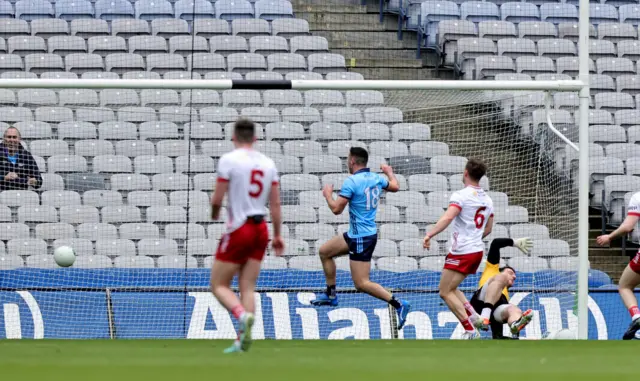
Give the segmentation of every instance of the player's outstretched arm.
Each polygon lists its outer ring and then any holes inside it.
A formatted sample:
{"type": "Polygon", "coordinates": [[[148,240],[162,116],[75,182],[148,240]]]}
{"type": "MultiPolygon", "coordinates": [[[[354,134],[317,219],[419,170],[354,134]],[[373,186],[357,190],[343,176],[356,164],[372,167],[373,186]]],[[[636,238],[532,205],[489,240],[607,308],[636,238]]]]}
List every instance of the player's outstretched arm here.
{"type": "Polygon", "coordinates": [[[334,215],[338,215],[342,213],[348,203],[348,199],[341,195],[336,199],[333,198],[333,185],[327,184],[323,189],[323,195],[330,209],[334,215]]]}
{"type": "Polygon", "coordinates": [[[388,186],[384,189],[388,192],[390,192],[394,193],[398,191],[399,191],[400,187],[396,177],[391,166],[383,164],[382,163],[380,167],[382,172],[386,175],[389,181],[388,186]]]}
{"type": "Polygon", "coordinates": [[[487,262],[491,264],[499,264],[500,260],[500,250],[505,247],[514,246],[514,240],[507,238],[497,238],[492,240],[487,257],[487,262]]]}
{"type": "Polygon", "coordinates": [[[270,211],[272,223],[274,234],[272,241],[272,246],[277,257],[283,255],[284,251],[284,242],[281,235],[282,218],[281,209],[281,202],[279,188],[278,184],[273,184],[271,188],[269,203],[270,207],[270,211]]]}
{"type": "Polygon", "coordinates": [[[607,245],[614,239],[622,235],[627,234],[632,231],[633,231],[640,217],[636,215],[629,214],[622,223],[614,232],[597,237],[596,241],[598,245],[603,246],[607,245]]]}
{"type": "Polygon", "coordinates": [[[220,212],[222,205],[223,199],[228,190],[228,185],[229,185],[228,181],[219,178],[216,184],[216,188],[212,197],[211,202],[211,216],[213,220],[218,220],[220,212]]]}
{"type": "Polygon", "coordinates": [[[446,229],[454,219],[461,211],[460,207],[451,205],[444,214],[430,231],[428,231],[423,240],[423,247],[428,249],[430,246],[430,240],[435,236],[446,229]]]}

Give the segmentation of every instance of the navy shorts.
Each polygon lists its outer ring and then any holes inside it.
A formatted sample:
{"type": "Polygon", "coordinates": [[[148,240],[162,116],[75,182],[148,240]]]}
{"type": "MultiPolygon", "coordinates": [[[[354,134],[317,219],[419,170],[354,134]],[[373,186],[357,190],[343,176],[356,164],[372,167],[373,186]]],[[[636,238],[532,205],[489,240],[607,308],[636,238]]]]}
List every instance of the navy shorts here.
{"type": "Polygon", "coordinates": [[[343,235],[343,236],[349,248],[349,258],[354,261],[369,262],[371,261],[377,242],[377,234],[372,235],[363,237],[355,238],[350,238],[346,232],[343,235]]]}

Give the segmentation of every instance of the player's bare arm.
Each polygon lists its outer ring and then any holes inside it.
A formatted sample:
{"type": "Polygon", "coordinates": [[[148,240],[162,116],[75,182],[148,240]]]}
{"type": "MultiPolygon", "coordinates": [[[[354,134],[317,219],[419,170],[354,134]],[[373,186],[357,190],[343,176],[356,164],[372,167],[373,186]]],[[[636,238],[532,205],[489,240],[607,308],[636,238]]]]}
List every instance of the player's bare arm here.
{"type": "Polygon", "coordinates": [[[382,172],[386,175],[389,181],[389,183],[386,189],[384,189],[388,192],[396,193],[395,192],[399,191],[400,187],[396,177],[391,166],[383,164],[381,164],[380,168],[382,172]]]}
{"type": "Polygon", "coordinates": [[[482,238],[484,239],[485,238],[489,235],[491,234],[493,226],[494,221],[494,217],[492,216],[490,216],[486,224],[483,234],[482,238]]]}
{"type": "Polygon", "coordinates": [[[434,227],[426,234],[423,240],[423,247],[429,250],[430,246],[430,240],[435,236],[445,230],[458,215],[460,214],[461,210],[458,206],[450,206],[449,207],[442,217],[438,221],[434,227]]]}
{"type": "Polygon", "coordinates": [[[216,185],[216,189],[215,190],[211,200],[211,216],[213,220],[218,220],[224,197],[228,190],[229,185],[227,181],[218,181],[216,185]]]}
{"type": "Polygon", "coordinates": [[[598,245],[603,246],[608,245],[612,240],[621,236],[629,233],[633,231],[640,217],[636,215],[627,215],[627,216],[621,225],[615,230],[612,233],[603,235],[597,237],[596,241],[598,245]]]}
{"type": "Polygon", "coordinates": [[[281,235],[282,218],[281,209],[281,202],[279,188],[278,184],[273,184],[271,189],[269,201],[270,207],[270,211],[272,223],[274,234],[271,244],[273,249],[276,256],[282,256],[284,253],[284,241],[281,235]]]}
{"type": "Polygon", "coordinates": [[[333,197],[333,185],[328,184],[323,187],[323,195],[327,202],[328,206],[334,215],[338,215],[342,213],[348,204],[348,200],[346,198],[338,196],[336,200],[333,197]]]}

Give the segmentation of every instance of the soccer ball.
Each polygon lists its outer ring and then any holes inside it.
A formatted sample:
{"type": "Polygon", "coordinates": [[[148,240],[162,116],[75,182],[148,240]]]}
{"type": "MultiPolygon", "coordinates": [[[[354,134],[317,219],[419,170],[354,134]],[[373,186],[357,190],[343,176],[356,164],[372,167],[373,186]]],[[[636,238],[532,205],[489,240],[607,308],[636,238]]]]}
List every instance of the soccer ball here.
{"type": "Polygon", "coordinates": [[[573,330],[567,329],[563,329],[554,332],[550,332],[546,338],[546,339],[551,340],[576,340],[576,334],[573,330]]]}
{"type": "Polygon", "coordinates": [[[61,246],[56,248],[54,252],[54,259],[58,266],[63,267],[67,267],[71,266],[75,262],[76,256],[74,251],[71,247],[67,246],[61,246]]]}

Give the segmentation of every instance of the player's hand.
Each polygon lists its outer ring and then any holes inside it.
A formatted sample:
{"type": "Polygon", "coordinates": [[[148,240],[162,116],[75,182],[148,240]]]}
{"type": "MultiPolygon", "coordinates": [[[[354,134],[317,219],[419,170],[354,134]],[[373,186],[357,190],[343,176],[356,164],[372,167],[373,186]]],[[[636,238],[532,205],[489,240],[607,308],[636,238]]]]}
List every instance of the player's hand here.
{"type": "Polygon", "coordinates": [[[521,238],[514,240],[514,246],[516,247],[525,254],[529,254],[530,250],[531,250],[533,245],[533,241],[530,238],[526,237],[525,238],[521,238]]]}
{"type": "Polygon", "coordinates": [[[283,238],[280,236],[275,236],[272,240],[272,247],[276,256],[282,256],[284,253],[285,246],[283,238]]]}
{"type": "Polygon", "coordinates": [[[607,235],[602,235],[597,237],[596,239],[596,243],[600,246],[605,246],[609,244],[611,240],[611,239],[610,235],[606,234],[607,235]]]}
{"type": "Polygon", "coordinates": [[[333,198],[333,185],[329,184],[328,184],[323,187],[323,196],[327,199],[333,198]]]}
{"type": "Polygon", "coordinates": [[[34,186],[34,188],[37,184],[37,179],[32,177],[33,178],[29,178],[27,182],[29,186],[34,186]]]}
{"type": "Polygon", "coordinates": [[[426,249],[430,249],[430,243],[431,237],[429,235],[425,235],[424,239],[423,240],[423,248],[426,249]]]}
{"type": "Polygon", "coordinates": [[[391,173],[393,173],[393,170],[391,166],[385,164],[381,164],[380,167],[381,170],[384,174],[389,175],[391,173]]]}
{"type": "Polygon", "coordinates": [[[18,178],[18,175],[14,172],[10,172],[5,176],[5,180],[14,180],[18,178]]]}

